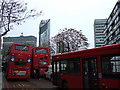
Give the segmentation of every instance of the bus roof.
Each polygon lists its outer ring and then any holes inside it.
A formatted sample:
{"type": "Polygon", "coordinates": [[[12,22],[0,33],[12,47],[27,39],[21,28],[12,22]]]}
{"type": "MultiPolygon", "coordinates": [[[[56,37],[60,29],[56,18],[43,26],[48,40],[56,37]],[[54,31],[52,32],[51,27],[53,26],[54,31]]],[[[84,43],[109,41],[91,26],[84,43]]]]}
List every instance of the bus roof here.
{"type": "MultiPolygon", "coordinates": [[[[22,44],[12,44],[12,46],[18,45],[23,46],[29,46],[31,45],[22,44]]],[[[31,47],[32,47],[33,46],[31,46],[31,47]]]]}
{"type": "Polygon", "coordinates": [[[113,44],[115,45],[111,45],[100,47],[89,49],[77,51],[65,53],[60,54],[56,55],[54,55],[52,56],[53,60],[56,59],[57,60],[61,58],[71,58],[75,57],[79,56],[77,57],[82,56],[83,57],[88,56],[89,57],[99,55],[109,54],[116,53],[120,53],[120,44],[113,44]]]}
{"type": "Polygon", "coordinates": [[[32,47],[35,48],[42,48],[45,49],[43,48],[47,49],[50,47],[32,47]]]}

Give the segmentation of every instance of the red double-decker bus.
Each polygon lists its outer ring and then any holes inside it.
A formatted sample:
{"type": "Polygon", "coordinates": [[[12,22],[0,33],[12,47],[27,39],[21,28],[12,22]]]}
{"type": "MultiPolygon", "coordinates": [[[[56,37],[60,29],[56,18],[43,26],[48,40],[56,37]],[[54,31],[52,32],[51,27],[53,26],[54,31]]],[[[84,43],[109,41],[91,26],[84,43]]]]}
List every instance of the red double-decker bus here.
{"type": "Polygon", "coordinates": [[[49,64],[50,66],[50,52],[48,47],[34,47],[32,51],[32,59],[33,57],[32,66],[32,73],[31,71],[33,78],[35,75],[35,70],[38,66],[39,68],[40,76],[44,76],[45,73],[48,67],[49,64]]]}
{"type": "Polygon", "coordinates": [[[114,45],[113,45],[101,47],[90,49],[78,51],[66,53],[61,54],[52,56],[53,74],[53,84],[58,86],[61,88],[92,88],[90,89],[99,88],[120,88],[120,44],[116,44],[114,45]],[[57,68],[59,64],[59,71],[57,68]]]}
{"type": "Polygon", "coordinates": [[[6,66],[5,75],[7,79],[29,79],[30,77],[31,67],[32,53],[32,46],[20,44],[12,44],[12,45],[9,50],[8,55],[6,57],[6,61],[5,59],[6,63],[6,66]]]}

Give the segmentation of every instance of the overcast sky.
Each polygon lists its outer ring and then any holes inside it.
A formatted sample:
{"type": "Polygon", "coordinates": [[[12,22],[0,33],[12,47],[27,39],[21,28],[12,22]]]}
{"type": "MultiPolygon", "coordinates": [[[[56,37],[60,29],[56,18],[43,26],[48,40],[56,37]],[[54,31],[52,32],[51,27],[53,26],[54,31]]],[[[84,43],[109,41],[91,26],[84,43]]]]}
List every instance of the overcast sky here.
{"type": "Polygon", "coordinates": [[[18,26],[14,26],[16,27],[5,36],[9,37],[8,36],[12,37],[16,36],[20,36],[20,35],[22,32],[24,36],[32,35],[37,37],[37,39],[39,39],[38,37],[39,29],[39,25],[41,20],[51,19],[50,24],[50,36],[52,37],[56,35],[60,29],[69,28],[74,28],[78,30],[82,30],[83,34],[88,38],[88,41],[90,44],[89,48],[93,48],[94,46],[94,29],[93,24],[94,26],[94,20],[97,19],[103,19],[108,18],[113,9],[115,5],[118,0],[26,0],[24,1],[28,3],[28,9],[33,9],[33,8],[38,10],[39,11],[43,10],[43,14],[35,19],[31,19],[27,20],[25,24],[18,26]]]}

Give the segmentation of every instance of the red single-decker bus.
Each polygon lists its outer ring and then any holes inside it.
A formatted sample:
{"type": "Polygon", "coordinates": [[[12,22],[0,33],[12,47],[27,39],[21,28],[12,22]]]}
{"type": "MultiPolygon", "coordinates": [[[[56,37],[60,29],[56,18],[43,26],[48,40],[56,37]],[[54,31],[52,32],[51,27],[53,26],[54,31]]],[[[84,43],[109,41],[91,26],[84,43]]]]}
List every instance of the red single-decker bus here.
{"type": "Polygon", "coordinates": [[[90,49],[89,49],[78,51],[66,53],[55,55],[52,56],[53,76],[53,84],[56,85],[61,88],[88,88],[92,89],[105,88],[115,88],[120,89],[120,44],[115,44],[113,45],[106,46],[90,49]],[[57,66],[59,65],[59,70],[57,70],[57,66]]]}
{"type": "Polygon", "coordinates": [[[32,72],[31,72],[33,77],[34,75],[35,77],[35,70],[38,66],[39,68],[39,70],[40,76],[44,76],[45,73],[48,67],[49,64],[50,66],[50,52],[48,47],[34,47],[32,51],[32,60],[33,58],[32,67],[32,72]]]}
{"type": "Polygon", "coordinates": [[[12,45],[9,51],[7,56],[6,57],[6,66],[5,75],[7,78],[8,79],[29,79],[30,77],[31,68],[32,54],[32,46],[20,44],[12,44],[12,45]]]}

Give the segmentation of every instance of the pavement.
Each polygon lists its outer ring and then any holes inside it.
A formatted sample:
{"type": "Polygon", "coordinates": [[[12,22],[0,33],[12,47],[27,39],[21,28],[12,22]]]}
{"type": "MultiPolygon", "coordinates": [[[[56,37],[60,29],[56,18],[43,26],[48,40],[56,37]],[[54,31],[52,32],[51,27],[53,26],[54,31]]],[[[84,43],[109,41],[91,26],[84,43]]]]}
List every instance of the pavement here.
{"type": "Polygon", "coordinates": [[[2,72],[0,72],[0,90],[2,89],[2,72]]]}

